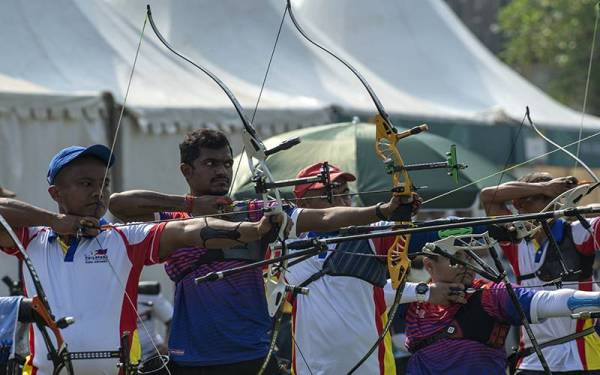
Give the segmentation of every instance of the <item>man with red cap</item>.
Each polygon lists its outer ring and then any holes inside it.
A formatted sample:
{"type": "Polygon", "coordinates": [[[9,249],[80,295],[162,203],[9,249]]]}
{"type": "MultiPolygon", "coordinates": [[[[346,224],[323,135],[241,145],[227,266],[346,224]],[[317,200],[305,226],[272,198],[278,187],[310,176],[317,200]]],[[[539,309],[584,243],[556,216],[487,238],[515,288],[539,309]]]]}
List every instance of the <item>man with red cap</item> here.
{"type": "MultiPolygon", "coordinates": [[[[394,241],[394,236],[372,240],[360,240],[329,246],[332,251],[318,255],[289,267],[285,278],[290,284],[309,287],[309,296],[297,295],[293,302],[292,363],[294,374],[345,374],[364,356],[380,335],[387,315],[386,308],[392,303],[395,292],[387,280],[387,267],[385,255],[394,241]]],[[[325,198],[326,188],[322,183],[299,185],[294,190],[299,207],[290,214],[297,226],[290,232],[300,238],[332,236],[337,233],[298,232],[297,228],[304,227],[304,221],[310,218],[311,212],[351,206],[348,183],[356,180],[355,175],[343,171],[337,166],[329,164],[334,199],[331,203],[325,198]]],[[[460,288],[458,284],[428,285],[407,282],[402,298],[403,303],[411,301],[428,301],[434,303],[443,303],[447,301],[444,293],[450,288],[460,288]]],[[[386,338],[380,346],[358,370],[357,374],[396,374],[390,339],[386,338]]],[[[318,175],[324,163],[316,163],[303,169],[297,174],[298,178],[318,175]]],[[[387,223],[387,218],[376,205],[376,215],[382,221],[373,225],[387,223]]],[[[452,296],[455,302],[463,302],[461,295],[452,296]]]]}
{"type": "MultiPolygon", "coordinates": [[[[351,200],[349,193],[348,182],[356,181],[356,177],[352,173],[345,172],[335,165],[329,164],[329,169],[330,179],[333,185],[333,200],[339,204],[329,204],[326,199],[316,199],[316,197],[325,197],[326,189],[325,184],[318,182],[310,184],[298,185],[294,187],[293,191],[296,198],[302,198],[298,203],[298,207],[315,208],[325,208],[333,206],[350,206],[351,200]],[[309,197],[312,199],[304,199],[309,197]]],[[[301,178],[320,175],[324,163],[320,162],[311,165],[299,171],[296,177],[301,178]]]]}

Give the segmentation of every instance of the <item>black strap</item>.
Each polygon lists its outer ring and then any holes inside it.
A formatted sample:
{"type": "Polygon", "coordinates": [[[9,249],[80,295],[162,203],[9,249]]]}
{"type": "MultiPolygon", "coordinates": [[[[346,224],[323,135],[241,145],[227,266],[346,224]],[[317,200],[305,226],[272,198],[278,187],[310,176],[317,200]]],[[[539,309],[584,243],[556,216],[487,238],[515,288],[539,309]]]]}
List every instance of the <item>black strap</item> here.
{"type": "Polygon", "coordinates": [[[413,354],[422,349],[433,344],[439,340],[453,337],[456,334],[457,330],[456,326],[453,323],[442,330],[437,332],[432,335],[425,338],[414,343],[411,343],[408,349],[413,354]]]}
{"type": "Polygon", "coordinates": [[[327,273],[325,269],[321,269],[321,270],[316,272],[308,278],[303,282],[298,285],[297,284],[297,288],[301,288],[305,287],[314,281],[318,280],[320,278],[327,273]]]}

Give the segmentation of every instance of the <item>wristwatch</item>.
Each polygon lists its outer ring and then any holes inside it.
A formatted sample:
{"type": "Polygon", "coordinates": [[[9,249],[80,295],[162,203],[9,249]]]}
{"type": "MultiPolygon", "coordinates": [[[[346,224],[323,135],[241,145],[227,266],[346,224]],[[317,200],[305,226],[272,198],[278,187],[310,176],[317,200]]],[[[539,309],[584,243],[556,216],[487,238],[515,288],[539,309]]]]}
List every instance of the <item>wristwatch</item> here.
{"type": "Polygon", "coordinates": [[[418,283],[415,290],[416,292],[416,298],[418,302],[426,302],[429,298],[429,288],[428,284],[424,283],[418,283]]]}

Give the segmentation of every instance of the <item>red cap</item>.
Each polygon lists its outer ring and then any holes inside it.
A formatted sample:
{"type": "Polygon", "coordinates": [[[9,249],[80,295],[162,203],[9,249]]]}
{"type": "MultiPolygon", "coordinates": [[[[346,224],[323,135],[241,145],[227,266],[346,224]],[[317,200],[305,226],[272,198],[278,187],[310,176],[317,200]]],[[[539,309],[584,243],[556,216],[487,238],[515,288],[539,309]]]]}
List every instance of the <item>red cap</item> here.
{"type": "MultiPolygon", "coordinates": [[[[330,178],[332,182],[342,178],[346,181],[355,181],[356,177],[352,174],[347,172],[343,172],[340,168],[330,163],[329,165],[330,178]]],[[[298,198],[303,197],[308,190],[314,190],[321,189],[325,187],[324,183],[317,182],[310,184],[304,184],[295,186],[293,190],[294,195],[298,198]]],[[[323,166],[323,162],[319,162],[305,168],[298,172],[295,178],[301,178],[321,175],[320,174],[323,166]]]]}

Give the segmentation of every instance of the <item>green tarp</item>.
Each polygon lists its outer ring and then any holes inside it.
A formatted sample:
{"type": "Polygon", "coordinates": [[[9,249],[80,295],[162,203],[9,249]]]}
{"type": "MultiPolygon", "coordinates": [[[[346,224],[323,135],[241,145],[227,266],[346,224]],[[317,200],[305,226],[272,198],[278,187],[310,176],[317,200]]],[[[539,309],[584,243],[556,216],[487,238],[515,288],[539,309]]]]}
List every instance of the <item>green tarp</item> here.
{"type": "MultiPolygon", "coordinates": [[[[375,125],[364,123],[340,123],[301,129],[275,136],[265,141],[266,148],[271,148],[285,140],[294,137],[300,137],[302,142],[291,149],[280,152],[268,158],[268,165],[276,180],[294,178],[299,170],[313,163],[327,161],[357,176],[357,181],[349,185],[353,192],[367,192],[391,189],[391,178],[385,172],[383,164],[374,151],[375,125]]],[[[460,177],[458,185],[447,174],[445,169],[418,171],[411,171],[410,175],[421,196],[426,200],[433,198],[497,172],[501,169],[484,158],[457,145],[459,162],[467,164],[468,168],[460,171],[460,177]]],[[[451,142],[442,137],[426,133],[423,133],[400,140],[397,145],[406,164],[444,161],[446,152],[450,149],[451,142]]],[[[500,174],[494,176],[427,203],[423,208],[434,209],[455,209],[471,207],[482,187],[494,185],[499,182],[500,174]]],[[[256,198],[246,158],[243,154],[242,163],[231,194],[237,199],[256,198]]],[[[390,193],[364,193],[356,197],[358,205],[370,205],[389,199],[390,193]]],[[[291,188],[283,188],[284,196],[292,199],[291,188]]],[[[503,181],[514,178],[508,174],[503,174],[503,181]]],[[[235,166],[241,160],[238,155],[235,166]]]]}

